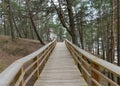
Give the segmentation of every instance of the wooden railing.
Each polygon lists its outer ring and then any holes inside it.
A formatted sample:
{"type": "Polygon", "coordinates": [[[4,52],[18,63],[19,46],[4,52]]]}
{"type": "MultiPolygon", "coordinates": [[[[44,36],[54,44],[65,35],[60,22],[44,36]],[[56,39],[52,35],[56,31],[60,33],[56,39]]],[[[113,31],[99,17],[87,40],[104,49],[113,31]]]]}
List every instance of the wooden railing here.
{"type": "Polygon", "coordinates": [[[16,61],[12,64],[5,70],[0,74],[0,86],[33,86],[34,82],[36,81],[40,74],[45,64],[48,59],[49,56],[54,48],[56,44],[56,41],[55,40],[45,46],[41,48],[35,52],[18,60],[16,61]]]}
{"type": "Polygon", "coordinates": [[[108,62],[97,57],[81,49],[73,44],[67,40],[65,42],[68,49],[71,53],[74,58],[74,59],[84,78],[88,84],[90,86],[120,86],[120,83],[119,85],[118,81],[120,77],[120,67],[117,66],[108,62]]]}

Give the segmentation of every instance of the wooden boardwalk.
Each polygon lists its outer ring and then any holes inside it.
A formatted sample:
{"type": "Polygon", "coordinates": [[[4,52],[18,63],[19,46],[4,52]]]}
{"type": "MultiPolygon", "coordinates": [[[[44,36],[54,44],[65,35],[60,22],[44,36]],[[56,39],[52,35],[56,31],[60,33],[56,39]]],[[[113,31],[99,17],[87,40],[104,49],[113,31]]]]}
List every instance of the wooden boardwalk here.
{"type": "Polygon", "coordinates": [[[72,57],[67,49],[65,45],[65,43],[60,43],[59,41],[56,46],[48,61],[45,66],[40,76],[34,85],[35,86],[88,86],[83,78],[76,65],[75,64],[75,63],[72,57]]]}

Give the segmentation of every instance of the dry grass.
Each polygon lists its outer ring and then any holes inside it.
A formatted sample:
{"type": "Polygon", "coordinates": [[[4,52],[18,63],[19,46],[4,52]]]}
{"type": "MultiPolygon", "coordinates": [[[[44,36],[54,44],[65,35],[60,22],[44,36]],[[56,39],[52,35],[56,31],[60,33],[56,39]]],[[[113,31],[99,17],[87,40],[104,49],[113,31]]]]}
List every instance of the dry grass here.
{"type": "Polygon", "coordinates": [[[0,71],[5,70],[3,69],[7,67],[7,65],[3,62],[5,61],[0,60],[0,71]]]}
{"type": "Polygon", "coordinates": [[[39,41],[30,40],[26,39],[17,39],[17,40],[13,42],[12,40],[11,42],[11,38],[6,36],[0,36],[0,73],[2,71],[12,63],[16,60],[25,56],[33,52],[41,47],[42,47],[39,42],[39,41]]]}

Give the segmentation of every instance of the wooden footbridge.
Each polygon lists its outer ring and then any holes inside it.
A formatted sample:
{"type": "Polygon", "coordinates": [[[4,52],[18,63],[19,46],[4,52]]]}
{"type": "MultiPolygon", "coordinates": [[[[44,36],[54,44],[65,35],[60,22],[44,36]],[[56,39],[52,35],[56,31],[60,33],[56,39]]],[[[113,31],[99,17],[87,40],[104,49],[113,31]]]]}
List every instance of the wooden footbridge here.
{"type": "Polygon", "coordinates": [[[120,76],[120,67],[117,66],[101,59],[81,49],[73,44],[67,40],[64,42],[56,42],[55,40],[50,43],[33,53],[16,61],[12,64],[5,70],[0,74],[0,86],[120,86],[120,83],[118,83],[120,76]]]}

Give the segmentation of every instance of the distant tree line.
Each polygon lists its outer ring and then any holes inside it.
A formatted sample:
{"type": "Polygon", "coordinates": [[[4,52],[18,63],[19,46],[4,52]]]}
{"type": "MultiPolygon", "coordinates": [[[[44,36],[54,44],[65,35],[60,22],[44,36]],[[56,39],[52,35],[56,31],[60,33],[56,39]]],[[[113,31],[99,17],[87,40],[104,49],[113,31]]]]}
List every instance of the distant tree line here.
{"type": "Polygon", "coordinates": [[[60,32],[64,32],[62,27],[61,27],[60,22],[53,22],[54,17],[55,13],[55,10],[50,6],[48,5],[51,3],[47,1],[49,0],[2,0],[0,3],[0,34],[2,35],[6,35],[11,36],[11,37],[14,42],[16,38],[21,38],[38,39],[42,45],[43,43],[44,45],[44,41],[50,41],[50,35],[49,37],[50,32],[49,30],[51,27],[58,36],[58,39],[60,39],[63,34],[62,35],[58,34],[57,30],[54,28],[61,28],[60,30],[60,32]]]}

